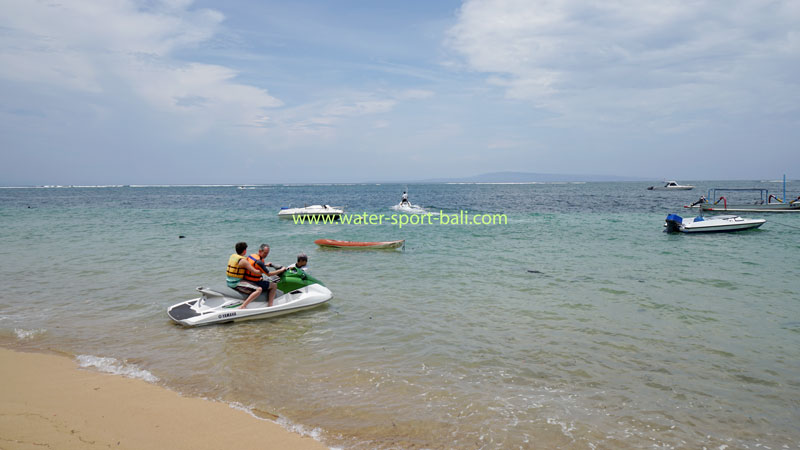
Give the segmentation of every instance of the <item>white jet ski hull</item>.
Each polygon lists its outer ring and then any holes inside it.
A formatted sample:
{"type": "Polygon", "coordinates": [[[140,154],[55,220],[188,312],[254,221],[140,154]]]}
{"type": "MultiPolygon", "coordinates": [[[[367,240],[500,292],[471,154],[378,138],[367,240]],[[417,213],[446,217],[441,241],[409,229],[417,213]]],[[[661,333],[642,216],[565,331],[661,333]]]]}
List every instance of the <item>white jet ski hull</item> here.
{"type": "Polygon", "coordinates": [[[253,301],[244,309],[238,309],[246,297],[238,292],[231,289],[221,289],[217,290],[198,287],[201,297],[176,304],[167,309],[167,313],[172,321],[188,327],[250,320],[271,318],[317,307],[329,301],[333,296],[332,292],[327,288],[319,284],[312,284],[284,294],[278,291],[271,307],[267,306],[265,293],[253,301]]]}
{"type": "Polygon", "coordinates": [[[440,213],[436,212],[432,213],[428,211],[424,208],[418,205],[411,204],[407,204],[399,203],[401,204],[394,205],[390,208],[396,211],[405,213],[410,214],[430,214],[437,215],[440,213]]]}

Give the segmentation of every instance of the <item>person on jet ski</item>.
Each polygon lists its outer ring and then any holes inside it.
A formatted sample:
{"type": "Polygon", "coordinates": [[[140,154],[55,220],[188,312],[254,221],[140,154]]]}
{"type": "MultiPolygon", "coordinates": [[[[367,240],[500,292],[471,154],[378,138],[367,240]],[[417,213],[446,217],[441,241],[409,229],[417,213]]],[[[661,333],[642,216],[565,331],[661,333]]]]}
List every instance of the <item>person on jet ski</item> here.
{"type": "Polygon", "coordinates": [[[239,242],[235,244],[235,252],[229,258],[226,270],[226,282],[228,287],[248,295],[242,307],[246,306],[250,302],[259,296],[263,290],[262,286],[252,281],[248,281],[244,280],[245,274],[249,273],[261,280],[261,274],[249,261],[245,256],[247,245],[245,242],[239,242]]]}
{"type": "MultiPolygon", "coordinates": [[[[286,271],[286,267],[270,272],[266,267],[271,267],[276,268],[269,262],[263,260],[268,256],[270,249],[269,245],[265,244],[261,244],[257,252],[248,256],[248,260],[259,273],[256,275],[248,272],[244,274],[244,280],[262,287],[262,291],[267,291],[268,306],[272,306],[276,293],[276,283],[262,278],[265,274],[267,277],[279,275],[286,271]]],[[[249,301],[245,301],[241,307],[242,308],[246,307],[249,301]]]]}
{"type": "Polygon", "coordinates": [[[297,257],[297,261],[294,266],[297,268],[301,269],[307,265],[308,263],[308,258],[306,254],[304,253],[300,253],[297,257]]]}
{"type": "Polygon", "coordinates": [[[306,254],[304,253],[300,253],[297,257],[297,262],[288,267],[290,268],[294,268],[301,269],[301,270],[306,266],[308,262],[308,258],[306,254]]]}
{"type": "Polygon", "coordinates": [[[408,199],[408,195],[406,191],[404,191],[402,195],[401,205],[410,205],[410,203],[408,199]]]}

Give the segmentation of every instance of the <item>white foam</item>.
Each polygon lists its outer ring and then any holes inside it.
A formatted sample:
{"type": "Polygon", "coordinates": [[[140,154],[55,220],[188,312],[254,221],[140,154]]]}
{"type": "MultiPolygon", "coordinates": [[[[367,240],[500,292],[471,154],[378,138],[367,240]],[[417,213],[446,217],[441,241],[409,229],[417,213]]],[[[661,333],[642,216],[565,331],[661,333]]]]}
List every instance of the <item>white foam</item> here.
{"type": "Polygon", "coordinates": [[[320,428],[314,428],[309,430],[309,428],[302,425],[296,424],[282,417],[279,417],[276,422],[280,425],[286,429],[301,435],[302,436],[307,436],[312,438],[315,440],[320,441],[322,432],[320,428]]]}
{"type": "Polygon", "coordinates": [[[158,381],[157,377],[148,371],[140,368],[135,365],[122,362],[114,358],[106,357],[102,357],[91,355],[80,355],[76,358],[81,368],[93,367],[102,372],[125,376],[125,377],[139,379],[149,382],[154,383],[158,381]]]}
{"type": "Polygon", "coordinates": [[[47,331],[44,329],[40,329],[28,330],[16,328],[15,327],[14,331],[18,339],[20,340],[33,339],[36,335],[45,333],[47,331]]]}
{"type": "MultiPolygon", "coordinates": [[[[277,420],[273,420],[259,416],[253,412],[252,408],[245,406],[238,402],[229,402],[228,404],[231,408],[245,412],[257,419],[270,421],[278,424],[285,429],[302,436],[309,437],[321,443],[322,430],[319,428],[308,429],[307,427],[294,423],[280,416],[278,416],[277,420]]],[[[342,449],[334,447],[329,447],[330,450],[342,450],[342,449]]]]}
{"type": "MultiPolygon", "coordinates": [[[[429,214],[429,211],[422,207],[418,205],[404,205],[398,204],[392,206],[391,209],[401,212],[412,214],[429,214]]],[[[440,214],[438,212],[430,213],[431,214],[436,215],[440,214]]]]}

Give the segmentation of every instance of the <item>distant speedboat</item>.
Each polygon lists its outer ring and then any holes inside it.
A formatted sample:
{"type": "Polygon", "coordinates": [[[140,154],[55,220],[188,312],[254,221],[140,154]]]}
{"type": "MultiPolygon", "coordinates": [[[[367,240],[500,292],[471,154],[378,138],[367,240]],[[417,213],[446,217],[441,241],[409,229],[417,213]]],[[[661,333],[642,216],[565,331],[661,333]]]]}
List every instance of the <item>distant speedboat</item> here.
{"type": "Polygon", "coordinates": [[[757,228],[764,224],[767,221],[763,219],[749,219],[734,215],[718,216],[707,218],[700,216],[693,218],[683,218],[675,214],[669,214],[666,219],[665,228],[665,232],[671,233],[676,232],[690,233],[705,232],[724,232],[739,231],[748,229],[757,228]]]}
{"type": "Polygon", "coordinates": [[[651,190],[691,190],[696,186],[690,185],[679,185],[675,180],[671,180],[666,182],[663,186],[651,186],[646,189],[651,190]]]}
{"type": "Polygon", "coordinates": [[[282,208],[277,215],[281,218],[306,217],[316,217],[331,216],[335,219],[339,219],[344,212],[344,209],[340,207],[336,207],[328,205],[313,205],[300,208],[282,208]]]}

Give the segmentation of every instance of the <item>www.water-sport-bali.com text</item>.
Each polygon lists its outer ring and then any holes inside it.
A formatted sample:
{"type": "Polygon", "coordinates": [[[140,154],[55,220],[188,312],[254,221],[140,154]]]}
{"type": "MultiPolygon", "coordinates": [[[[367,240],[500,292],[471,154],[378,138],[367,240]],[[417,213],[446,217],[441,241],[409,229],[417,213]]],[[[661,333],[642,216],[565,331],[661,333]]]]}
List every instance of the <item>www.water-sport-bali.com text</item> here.
{"type": "Polygon", "coordinates": [[[369,214],[365,212],[360,214],[343,214],[338,218],[332,215],[299,215],[293,216],[294,224],[332,224],[336,223],[360,225],[382,225],[386,223],[401,228],[406,225],[508,225],[508,220],[506,214],[480,214],[470,215],[468,211],[462,211],[458,213],[448,214],[441,211],[439,213],[413,214],[369,214]]]}

